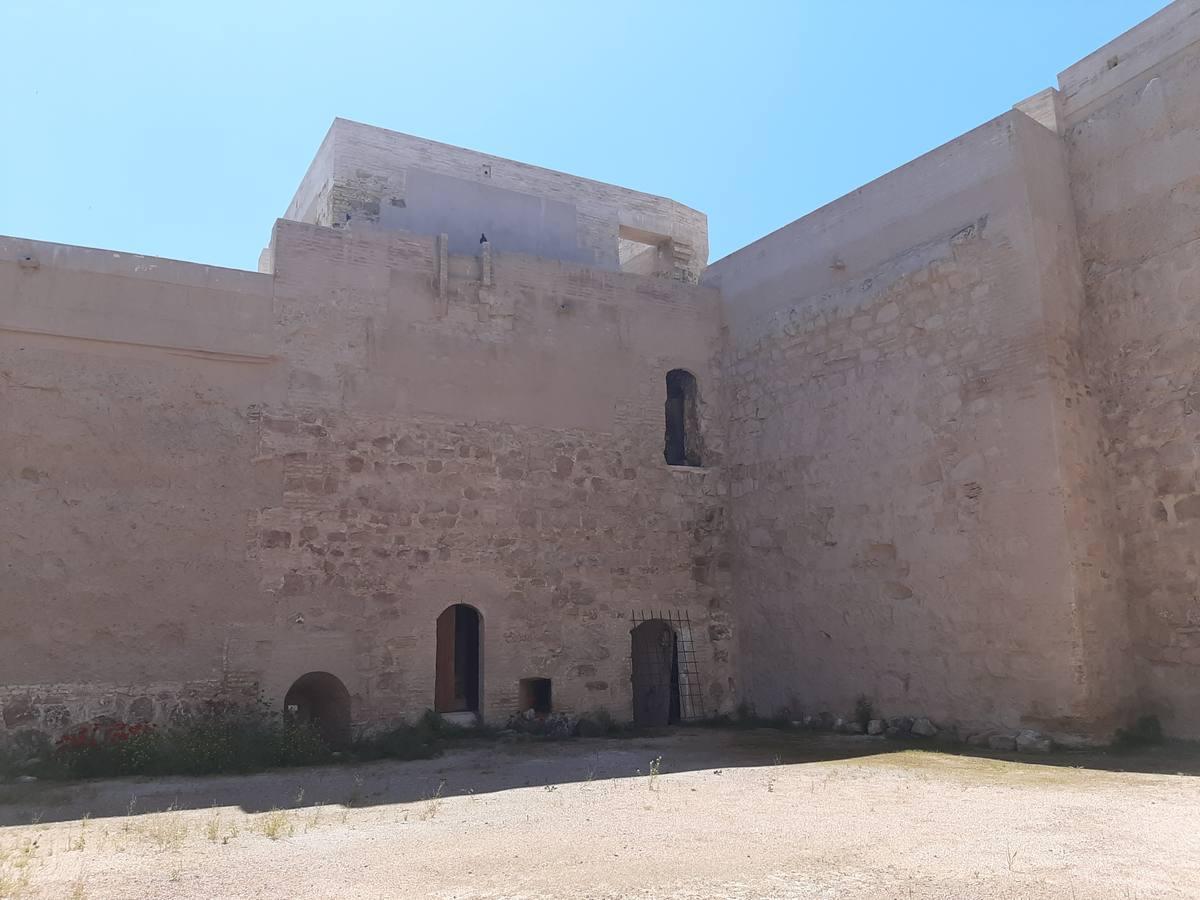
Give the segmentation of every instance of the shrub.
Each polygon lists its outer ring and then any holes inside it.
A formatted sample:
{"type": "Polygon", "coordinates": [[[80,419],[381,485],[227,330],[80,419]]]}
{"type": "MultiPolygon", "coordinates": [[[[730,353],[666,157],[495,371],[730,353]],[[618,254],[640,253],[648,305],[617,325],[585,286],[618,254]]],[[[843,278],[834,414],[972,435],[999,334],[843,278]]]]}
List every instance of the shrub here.
{"type": "Polygon", "coordinates": [[[198,775],[256,771],[269,768],[316,764],[330,759],[331,753],[312,724],[296,722],[273,713],[266,704],[246,705],[214,703],[162,730],[150,723],[128,723],[106,719],[81,725],[61,736],[52,749],[42,753],[30,771],[45,778],[85,778],[127,775],[198,775]]]}
{"type": "Polygon", "coordinates": [[[577,724],[577,734],[582,737],[599,737],[617,734],[629,729],[624,729],[615,722],[608,708],[600,707],[581,717],[577,724]]]}
{"type": "Polygon", "coordinates": [[[148,771],[161,750],[162,739],[155,726],[148,723],[128,723],[107,719],[79,726],[60,737],[47,761],[46,774],[50,776],[84,778],[111,775],[138,774],[148,771]]]}
{"type": "Polygon", "coordinates": [[[1160,744],[1164,742],[1164,737],[1159,719],[1154,715],[1145,715],[1138,718],[1134,724],[1127,729],[1117,729],[1114,742],[1118,747],[1129,748],[1160,744]]]}
{"type": "Polygon", "coordinates": [[[495,730],[483,726],[468,728],[448,723],[435,711],[427,709],[419,720],[412,724],[401,724],[386,731],[356,740],[352,749],[353,757],[365,760],[385,758],[405,760],[424,759],[438,756],[452,741],[493,737],[495,730]]]}
{"type": "Polygon", "coordinates": [[[161,774],[207,774],[255,771],[270,768],[318,764],[330,758],[331,754],[314,725],[279,716],[263,703],[254,706],[211,704],[200,712],[184,718],[166,734],[160,761],[165,768],[161,774]]]}
{"type": "Polygon", "coordinates": [[[742,701],[738,706],[736,710],[736,721],[752,725],[756,725],[760,720],[758,716],[756,707],[752,702],[746,701],[742,701]]]}
{"type": "Polygon", "coordinates": [[[356,742],[354,752],[356,756],[366,759],[385,758],[407,760],[432,758],[440,753],[445,741],[446,724],[438,715],[428,712],[413,725],[404,724],[356,742]]]}
{"type": "Polygon", "coordinates": [[[855,706],[854,717],[855,720],[865,732],[870,722],[875,717],[872,701],[864,694],[860,694],[856,700],[855,706]]]}

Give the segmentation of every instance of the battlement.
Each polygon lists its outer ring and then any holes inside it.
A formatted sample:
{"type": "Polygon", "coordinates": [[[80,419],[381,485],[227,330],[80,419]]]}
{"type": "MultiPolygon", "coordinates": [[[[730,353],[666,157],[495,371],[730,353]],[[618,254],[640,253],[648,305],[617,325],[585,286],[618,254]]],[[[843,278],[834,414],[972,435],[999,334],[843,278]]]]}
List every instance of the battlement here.
{"type": "MultiPolygon", "coordinates": [[[[473,254],[483,234],[498,252],[513,252],[599,268],[696,282],[708,261],[707,216],[674,201],[498,157],[339,118],[335,120],[282,218],[337,228],[372,228],[434,236],[446,234],[450,253],[473,254]]],[[[259,268],[270,271],[272,255],[268,247],[259,268]]]]}

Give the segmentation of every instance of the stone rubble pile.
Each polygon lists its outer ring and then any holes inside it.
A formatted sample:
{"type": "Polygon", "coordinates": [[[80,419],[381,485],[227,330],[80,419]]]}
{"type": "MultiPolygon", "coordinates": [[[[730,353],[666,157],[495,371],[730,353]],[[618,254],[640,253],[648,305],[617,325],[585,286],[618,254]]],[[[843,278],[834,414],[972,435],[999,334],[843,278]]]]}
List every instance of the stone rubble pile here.
{"type": "Polygon", "coordinates": [[[567,738],[575,735],[579,726],[579,717],[563,713],[540,714],[531,708],[521,713],[512,715],[507,722],[506,729],[514,732],[556,738],[567,738]]]}
{"type": "MultiPolygon", "coordinates": [[[[917,738],[947,744],[962,744],[998,751],[1030,753],[1049,753],[1057,744],[1051,737],[1033,729],[993,729],[963,735],[955,725],[939,726],[927,717],[896,716],[887,718],[872,718],[865,723],[824,713],[805,715],[791,722],[792,726],[809,730],[900,739],[917,738]]],[[[1070,749],[1074,744],[1067,743],[1059,746],[1070,749]]]]}

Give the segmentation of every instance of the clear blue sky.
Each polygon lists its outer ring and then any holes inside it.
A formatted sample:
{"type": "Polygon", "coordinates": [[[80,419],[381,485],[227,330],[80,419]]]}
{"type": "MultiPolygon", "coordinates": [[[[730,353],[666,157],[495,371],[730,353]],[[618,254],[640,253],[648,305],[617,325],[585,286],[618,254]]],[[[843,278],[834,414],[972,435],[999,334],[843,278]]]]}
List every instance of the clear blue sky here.
{"type": "Polygon", "coordinates": [[[1006,110],[1015,102],[1054,83],[1058,72],[1163,6],[1166,0],[909,0],[746,2],[452,2],[391,0],[191,2],[4,0],[0,17],[6,133],[0,143],[0,233],[251,269],[333,117],[337,115],[670,197],[707,212],[714,260],[1006,110]]]}

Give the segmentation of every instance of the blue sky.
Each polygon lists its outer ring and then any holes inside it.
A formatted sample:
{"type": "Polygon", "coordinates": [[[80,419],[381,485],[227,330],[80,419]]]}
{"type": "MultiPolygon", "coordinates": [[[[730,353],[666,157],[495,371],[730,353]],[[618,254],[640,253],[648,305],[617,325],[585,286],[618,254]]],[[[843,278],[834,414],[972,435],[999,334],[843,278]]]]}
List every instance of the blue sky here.
{"type": "Polygon", "coordinates": [[[342,116],[670,197],[708,213],[713,261],[994,116],[1054,81],[1058,72],[1162,7],[1166,0],[1009,0],[1003,3],[921,0],[746,2],[398,2],[394,0],[191,2],[5,0],[0,80],[5,87],[7,139],[0,140],[0,233],[251,269],[334,115],[342,116]]]}

